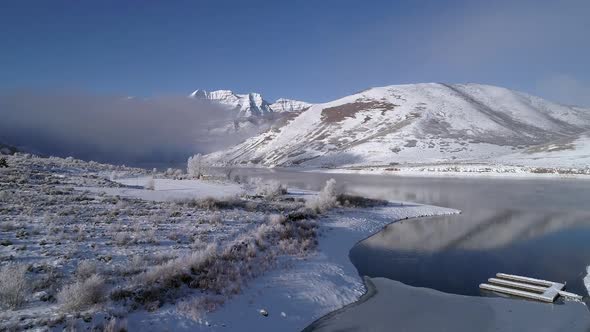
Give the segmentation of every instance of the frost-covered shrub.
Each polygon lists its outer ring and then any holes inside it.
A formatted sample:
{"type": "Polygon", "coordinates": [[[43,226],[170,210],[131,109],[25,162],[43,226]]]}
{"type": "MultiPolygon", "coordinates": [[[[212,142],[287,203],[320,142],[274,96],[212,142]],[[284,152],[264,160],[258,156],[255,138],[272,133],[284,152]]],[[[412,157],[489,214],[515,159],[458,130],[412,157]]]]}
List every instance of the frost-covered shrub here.
{"type": "Polygon", "coordinates": [[[287,193],[287,187],[283,185],[279,182],[275,180],[268,181],[264,181],[259,178],[252,178],[251,181],[252,186],[256,194],[257,195],[265,197],[267,199],[273,199],[279,196],[287,193]]]}
{"type": "Polygon", "coordinates": [[[180,179],[184,178],[184,174],[182,170],[180,169],[169,168],[164,172],[164,176],[169,177],[175,179],[180,179]]]}
{"type": "Polygon", "coordinates": [[[116,244],[120,246],[126,245],[132,242],[133,238],[130,232],[118,232],[114,235],[113,239],[116,244]]]}
{"type": "Polygon", "coordinates": [[[178,312],[190,319],[197,321],[205,317],[206,313],[212,312],[222,305],[224,301],[223,297],[217,296],[206,295],[188,300],[182,301],[177,304],[177,308],[178,312]]]}
{"type": "Polygon", "coordinates": [[[191,254],[168,261],[160,265],[154,266],[150,268],[145,272],[139,275],[136,279],[138,284],[147,285],[151,285],[157,282],[164,285],[170,284],[176,279],[191,272],[191,269],[196,270],[202,265],[215,256],[217,252],[217,247],[214,245],[208,245],[205,249],[193,252],[191,254]]]}
{"type": "Polygon", "coordinates": [[[248,203],[235,196],[231,196],[220,199],[208,197],[201,199],[177,200],[176,203],[180,205],[184,205],[189,207],[210,210],[230,209],[239,208],[244,208],[246,205],[248,203]]]}
{"type": "Polygon", "coordinates": [[[222,218],[220,214],[216,213],[210,216],[209,223],[213,225],[217,225],[222,224],[223,219],[222,218]]]}
{"type": "Polygon", "coordinates": [[[137,234],[137,237],[140,243],[144,243],[155,244],[157,243],[156,234],[155,230],[151,229],[149,230],[144,230],[137,234]]]}
{"type": "Polygon", "coordinates": [[[0,202],[6,202],[10,199],[10,195],[9,190],[3,190],[1,191],[0,192],[0,202]]]}
{"type": "Polygon", "coordinates": [[[117,319],[116,317],[112,317],[105,325],[103,331],[104,332],[123,332],[128,331],[127,326],[127,320],[125,319],[117,319]]]}
{"type": "Polygon", "coordinates": [[[273,224],[281,224],[285,223],[287,219],[286,218],[285,216],[278,214],[273,214],[268,217],[270,223],[273,224]]]}
{"type": "Polygon", "coordinates": [[[10,264],[0,268],[0,306],[13,309],[19,308],[25,301],[29,287],[26,277],[27,266],[23,264],[22,265],[16,264],[10,264]]]}
{"type": "Polygon", "coordinates": [[[80,280],[85,280],[87,279],[98,272],[98,266],[96,262],[92,260],[83,260],[78,263],[76,270],[76,277],[80,280]]]}
{"type": "Polygon", "coordinates": [[[145,185],[144,186],[145,189],[150,190],[155,190],[155,181],[153,177],[150,177],[147,181],[145,185]]]}
{"type": "MultiPolygon", "coordinates": [[[[221,165],[220,170],[227,180],[232,180],[232,174],[234,171],[234,167],[231,163],[227,162],[226,162],[221,165]]],[[[235,181],[238,182],[240,181],[235,181]]]]}
{"type": "Polygon", "coordinates": [[[59,302],[64,310],[69,311],[81,310],[91,305],[99,303],[102,301],[105,295],[105,280],[100,276],[95,274],[83,281],[78,281],[72,284],[63,287],[57,296],[59,302]]]}
{"type": "Polygon", "coordinates": [[[184,234],[182,230],[177,230],[168,234],[167,237],[168,239],[179,243],[184,236],[184,234]]]}
{"type": "Polygon", "coordinates": [[[336,182],[333,178],[327,181],[325,186],[316,198],[310,199],[306,202],[306,207],[310,208],[318,213],[323,213],[330,209],[338,206],[338,195],[336,187],[336,182]]]}
{"type": "Polygon", "coordinates": [[[4,220],[0,222],[0,231],[12,231],[21,228],[22,226],[15,223],[11,221],[4,220]]]}
{"type": "Polygon", "coordinates": [[[379,199],[366,198],[361,196],[357,196],[345,194],[340,194],[337,196],[337,200],[340,205],[346,207],[350,207],[367,208],[379,206],[384,206],[388,204],[388,201],[379,199]]]}

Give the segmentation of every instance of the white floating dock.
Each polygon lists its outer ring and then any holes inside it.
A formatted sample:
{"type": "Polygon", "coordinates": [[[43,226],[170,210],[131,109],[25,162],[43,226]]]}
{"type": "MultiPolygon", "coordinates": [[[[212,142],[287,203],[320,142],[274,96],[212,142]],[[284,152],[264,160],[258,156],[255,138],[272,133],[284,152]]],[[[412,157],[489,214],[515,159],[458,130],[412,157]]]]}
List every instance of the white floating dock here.
{"type": "Polygon", "coordinates": [[[550,303],[554,302],[558,295],[579,300],[583,299],[579,295],[563,291],[565,284],[544,280],[520,276],[501,273],[497,273],[495,278],[488,279],[488,283],[483,283],[478,286],[482,289],[496,292],[535,300],[550,303]]]}

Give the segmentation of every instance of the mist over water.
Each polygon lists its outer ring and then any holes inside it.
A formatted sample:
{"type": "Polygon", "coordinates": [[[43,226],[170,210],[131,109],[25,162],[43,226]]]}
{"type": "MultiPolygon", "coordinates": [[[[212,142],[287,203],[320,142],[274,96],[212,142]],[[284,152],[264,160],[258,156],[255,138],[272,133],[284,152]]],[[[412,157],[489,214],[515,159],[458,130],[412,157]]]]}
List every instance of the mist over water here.
{"type": "Polygon", "coordinates": [[[231,111],[205,101],[191,99],[184,96],[170,96],[145,99],[116,96],[105,96],[65,91],[40,93],[36,91],[22,91],[0,92],[0,142],[16,146],[28,151],[44,155],[52,155],[64,157],[71,156],[81,159],[132,165],[141,165],[153,163],[166,163],[175,164],[186,161],[187,157],[195,153],[208,153],[235,144],[244,139],[243,135],[222,132],[219,128],[230,126],[237,115],[231,111]]]}

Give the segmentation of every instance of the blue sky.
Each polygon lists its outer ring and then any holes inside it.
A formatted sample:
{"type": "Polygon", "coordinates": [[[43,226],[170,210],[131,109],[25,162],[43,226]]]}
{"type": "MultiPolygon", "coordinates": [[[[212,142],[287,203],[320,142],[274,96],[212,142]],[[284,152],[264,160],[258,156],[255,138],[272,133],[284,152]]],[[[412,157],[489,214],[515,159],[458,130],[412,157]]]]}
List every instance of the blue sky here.
{"type": "Polygon", "coordinates": [[[521,90],[561,102],[590,106],[590,0],[535,1],[350,1],[346,0],[308,1],[72,1],[0,1],[0,89],[71,89],[94,93],[143,96],[187,94],[196,89],[230,89],[240,92],[260,91],[268,100],[285,97],[315,102],[327,101],[373,86],[421,82],[473,82],[493,84],[521,90]]]}

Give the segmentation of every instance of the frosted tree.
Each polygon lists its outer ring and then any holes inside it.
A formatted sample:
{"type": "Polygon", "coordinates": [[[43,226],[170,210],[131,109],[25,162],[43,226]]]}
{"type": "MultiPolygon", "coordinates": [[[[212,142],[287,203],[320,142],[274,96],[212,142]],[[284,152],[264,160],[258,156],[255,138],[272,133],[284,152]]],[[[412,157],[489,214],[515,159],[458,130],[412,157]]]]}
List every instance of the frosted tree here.
{"type": "Polygon", "coordinates": [[[223,162],[221,166],[221,169],[227,180],[231,180],[232,173],[234,172],[234,168],[233,164],[227,161],[225,162],[223,162]]]}
{"type": "Polygon", "coordinates": [[[197,154],[188,158],[187,165],[187,171],[188,175],[194,178],[198,178],[198,179],[202,178],[206,171],[206,165],[201,154],[197,154]]]}

